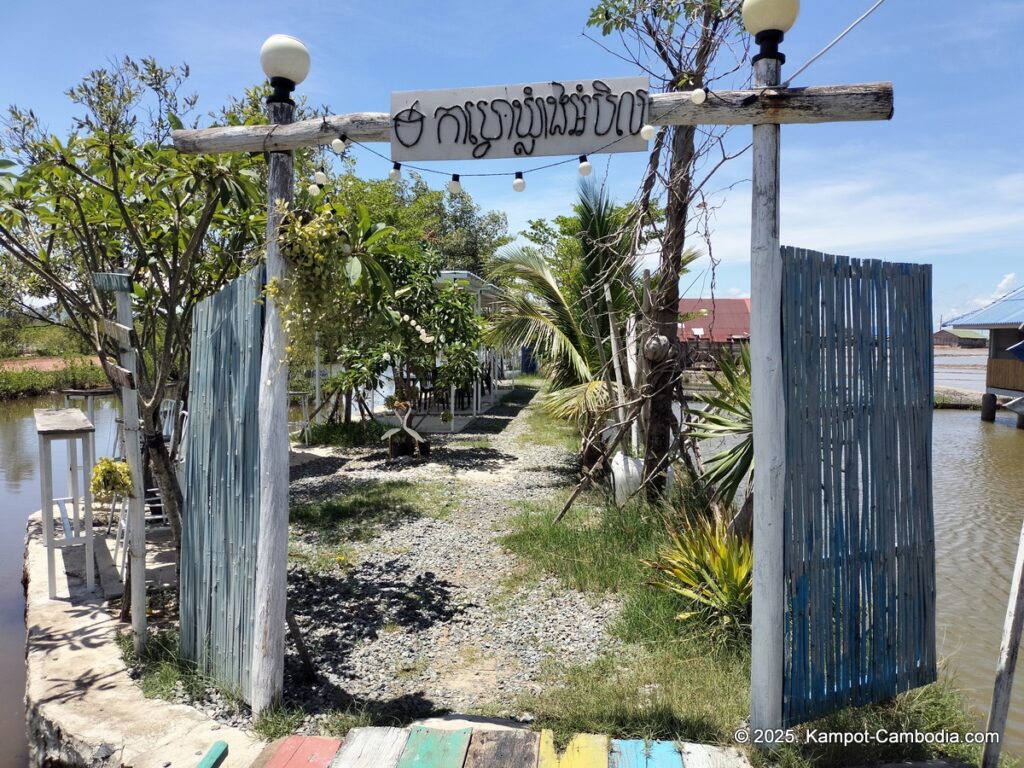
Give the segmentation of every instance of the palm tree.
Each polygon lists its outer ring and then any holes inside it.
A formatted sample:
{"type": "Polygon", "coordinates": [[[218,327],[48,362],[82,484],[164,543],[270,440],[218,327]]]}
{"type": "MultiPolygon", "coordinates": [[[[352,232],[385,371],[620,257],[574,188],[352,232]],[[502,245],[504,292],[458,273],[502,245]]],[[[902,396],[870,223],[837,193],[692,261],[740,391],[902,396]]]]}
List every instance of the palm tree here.
{"type": "Polygon", "coordinates": [[[558,416],[579,418],[609,407],[609,387],[601,369],[612,354],[610,339],[612,317],[620,338],[625,338],[624,322],[637,311],[637,283],[631,249],[634,235],[628,223],[628,209],[614,207],[603,188],[588,180],[581,183],[574,218],[562,224],[563,234],[575,238],[556,264],[534,248],[512,248],[501,251],[492,261],[489,279],[506,287],[498,312],[493,316],[489,339],[496,345],[531,347],[544,365],[550,379],[550,390],[545,406],[558,416]],[[609,307],[605,294],[606,285],[613,298],[609,307]]]}

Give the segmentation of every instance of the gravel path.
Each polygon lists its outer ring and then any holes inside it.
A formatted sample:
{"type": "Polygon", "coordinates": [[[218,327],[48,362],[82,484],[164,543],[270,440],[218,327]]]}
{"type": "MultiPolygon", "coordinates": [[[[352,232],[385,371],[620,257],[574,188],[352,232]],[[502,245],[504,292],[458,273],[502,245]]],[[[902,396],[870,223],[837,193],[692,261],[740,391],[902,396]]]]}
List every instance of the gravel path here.
{"type": "Polygon", "coordinates": [[[322,681],[303,686],[294,645],[289,643],[286,671],[286,698],[313,713],[305,727],[315,728],[317,715],[348,705],[398,719],[444,712],[500,714],[531,719],[513,707],[516,697],[539,686],[545,661],[576,663],[590,661],[613,642],[605,629],[620,607],[616,598],[599,599],[566,589],[553,578],[523,582],[517,558],[498,543],[518,509],[516,501],[543,498],[573,479],[572,456],[561,450],[529,443],[521,406],[499,406],[462,434],[433,436],[430,461],[388,465],[383,451],[325,451],[293,469],[292,503],[329,498],[365,483],[384,480],[427,481],[443,515],[401,518],[370,540],[354,544],[354,566],[320,574],[294,566],[289,573],[289,599],[322,681]]]}

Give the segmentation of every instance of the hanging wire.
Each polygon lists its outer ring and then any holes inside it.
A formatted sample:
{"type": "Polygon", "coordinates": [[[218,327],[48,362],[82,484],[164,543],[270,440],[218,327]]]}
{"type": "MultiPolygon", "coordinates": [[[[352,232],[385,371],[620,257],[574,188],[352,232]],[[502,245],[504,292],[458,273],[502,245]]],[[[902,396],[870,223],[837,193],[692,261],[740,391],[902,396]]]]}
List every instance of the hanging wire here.
{"type": "Polygon", "coordinates": [[[779,87],[783,88],[788,88],[793,81],[813,64],[834,47],[880,7],[884,4],[885,0],[877,0],[874,5],[847,27],[844,31],[812,57],[799,68],[779,87]]]}

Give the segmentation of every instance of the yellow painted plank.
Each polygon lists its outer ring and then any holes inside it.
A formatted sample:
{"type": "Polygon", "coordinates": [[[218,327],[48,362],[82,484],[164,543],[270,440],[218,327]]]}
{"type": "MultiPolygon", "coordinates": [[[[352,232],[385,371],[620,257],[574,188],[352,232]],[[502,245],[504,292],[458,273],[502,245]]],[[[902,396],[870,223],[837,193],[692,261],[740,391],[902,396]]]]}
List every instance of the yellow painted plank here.
{"type": "Polygon", "coordinates": [[[608,736],[589,734],[579,734],[574,736],[560,757],[555,749],[552,731],[544,730],[541,732],[539,768],[607,768],[610,744],[608,736]]]}

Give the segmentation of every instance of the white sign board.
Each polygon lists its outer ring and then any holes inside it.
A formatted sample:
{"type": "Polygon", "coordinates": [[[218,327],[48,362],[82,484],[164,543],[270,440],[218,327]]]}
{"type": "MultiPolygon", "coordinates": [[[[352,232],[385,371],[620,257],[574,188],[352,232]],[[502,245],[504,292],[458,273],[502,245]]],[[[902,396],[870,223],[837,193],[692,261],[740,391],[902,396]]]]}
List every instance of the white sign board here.
{"type": "Polygon", "coordinates": [[[649,86],[645,77],[631,77],[601,80],[555,81],[545,83],[397,93],[391,93],[391,157],[396,161],[458,160],[647,151],[648,144],[638,134],[647,120],[649,105],[649,86]]]}

